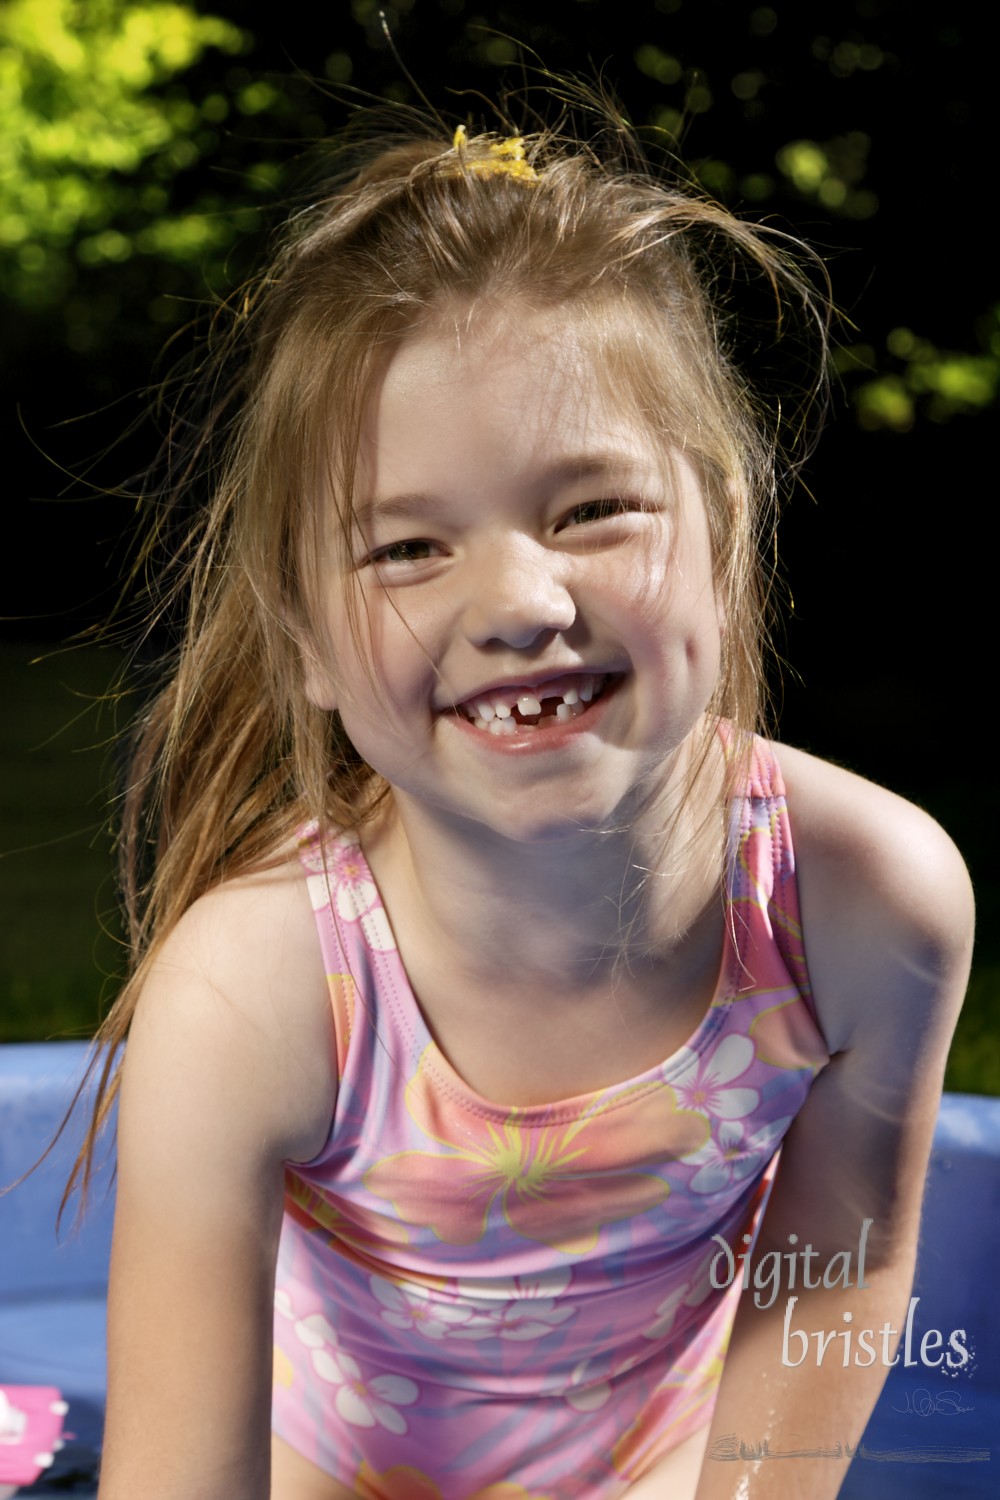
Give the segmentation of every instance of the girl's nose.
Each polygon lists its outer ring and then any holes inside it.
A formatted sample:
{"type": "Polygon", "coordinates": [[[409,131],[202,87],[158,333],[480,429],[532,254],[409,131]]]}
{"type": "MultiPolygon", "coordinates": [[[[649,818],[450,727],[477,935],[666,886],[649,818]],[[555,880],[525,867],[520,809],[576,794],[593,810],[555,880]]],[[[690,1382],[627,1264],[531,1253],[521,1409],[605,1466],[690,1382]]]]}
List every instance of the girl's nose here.
{"type": "Polygon", "coordinates": [[[567,631],[576,619],[576,605],[570,591],[567,570],[569,559],[564,555],[553,552],[528,538],[518,538],[512,542],[486,550],[477,567],[469,572],[464,624],[467,637],[477,645],[484,646],[494,642],[521,649],[531,646],[542,634],[567,631]]]}

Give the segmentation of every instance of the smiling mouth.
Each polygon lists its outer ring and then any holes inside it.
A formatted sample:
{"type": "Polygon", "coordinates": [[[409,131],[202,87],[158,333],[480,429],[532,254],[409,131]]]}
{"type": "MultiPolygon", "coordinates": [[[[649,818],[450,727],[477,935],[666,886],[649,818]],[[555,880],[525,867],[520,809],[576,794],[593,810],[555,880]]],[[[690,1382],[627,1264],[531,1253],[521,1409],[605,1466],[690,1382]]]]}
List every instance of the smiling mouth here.
{"type": "Polygon", "coordinates": [[[477,729],[495,736],[509,736],[551,728],[584,715],[592,703],[598,699],[610,680],[610,675],[581,673],[574,676],[572,683],[556,694],[546,692],[547,684],[543,683],[533,688],[514,686],[490,691],[458,705],[457,712],[477,729]]]}

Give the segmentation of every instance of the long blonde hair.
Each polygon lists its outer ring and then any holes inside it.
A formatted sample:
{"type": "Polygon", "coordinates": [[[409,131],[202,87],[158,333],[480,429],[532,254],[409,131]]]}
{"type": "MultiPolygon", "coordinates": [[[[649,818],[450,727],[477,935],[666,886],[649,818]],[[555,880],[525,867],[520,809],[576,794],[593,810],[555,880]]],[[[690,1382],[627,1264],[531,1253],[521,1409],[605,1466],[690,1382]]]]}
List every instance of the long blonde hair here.
{"type": "MultiPolygon", "coordinates": [[[[192,902],[227,878],[282,858],[295,828],[312,817],[329,826],[359,826],[386,791],[346,738],[336,716],[312,707],[303,690],[299,641],[308,624],[309,585],[303,571],[321,478],[334,486],[346,531],[351,525],[353,459],[362,413],[388,352],[450,301],[566,310],[592,330],[617,396],[665,447],[681,448],[697,469],[708,507],[718,589],[726,616],[722,669],[711,711],[753,731],[761,714],[767,583],[761,554],[773,531],[778,404],[761,402],[732,356],[741,287],[752,302],[764,287],[773,319],[770,341],[811,325],[822,366],[825,307],[780,236],[744,223],[710,200],[635,168],[634,148],[617,120],[596,146],[553,129],[518,140],[518,171],[504,167],[511,146],[493,135],[372,142],[362,167],[293,219],[278,254],[253,287],[240,294],[208,384],[208,415],[168,489],[168,518],[206,477],[211,494],[184,533],[173,590],[186,598],[186,620],[170,678],[139,722],[120,835],[123,877],[132,948],[132,974],[98,1034],[103,1063],[92,1128],[77,1168],[86,1182],[93,1142],[117,1090],[117,1059],[149,964],[165,936],[192,902]]],[[[804,382],[807,398],[818,389],[822,375],[804,382]]],[[[147,558],[163,541],[155,531],[147,558]]]]}

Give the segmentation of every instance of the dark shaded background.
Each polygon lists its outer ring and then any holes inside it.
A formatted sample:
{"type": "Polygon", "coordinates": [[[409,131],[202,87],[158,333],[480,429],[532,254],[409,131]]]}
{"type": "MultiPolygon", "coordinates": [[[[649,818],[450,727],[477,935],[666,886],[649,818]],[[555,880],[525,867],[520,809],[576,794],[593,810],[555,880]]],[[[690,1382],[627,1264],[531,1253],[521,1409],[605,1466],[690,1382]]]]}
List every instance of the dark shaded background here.
{"type": "Polygon", "coordinates": [[[833,420],[781,522],[780,542],[792,608],[781,647],[788,663],[779,692],[781,736],[882,782],[927,807],[946,825],[971,863],[979,892],[981,937],[964,1046],[987,1067],[969,1085],[1000,1091],[1000,1056],[991,1012],[1000,977],[987,770],[988,708],[992,694],[991,501],[995,401],[949,396],[916,368],[896,330],[913,330],[932,352],[997,357],[995,241],[983,218],[994,175],[995,63],[978,4],[956,0],[923,21],[906,0],[757,5],[718,0],[399,1],[385,8],[398,56],[385,43],[376,4],[363,0],[326,6],[207,0],[195,8],[230,18],[247,33],[241,57],[207,52],[183,80],[192,95],[234,95],[250,78],[272,83],[273,104],[255,115],[228,114],[203,142],[197,161],[171,178],[169,213],[205,200],[248,206],[222,254],[185,266],[141,254],[115,266],[79,264],[58,304],[44,309],[3,296],[1,417],[9,522],[2,566],[6,639],[26,657],[103,619],[114,598],[136,515],[129,496],[102,494],[140,471],[158,441],[150,422],[121,440],[146,403],[142,394],[191,349],[190,317],[246,274],[281,214],[267,204],[302,202],[316,173],[315,139],[344,125],[354,93],[414,101],[413,78],[447,114],[493,123],[474,95],[495,98],[503,81],[520,82],[516,40],[557,73],[604,73],[635,121],[676,124],[684,158],[726,203],[794,229],[825,255],[845,318],[840,336],[861,358],[844,358],[833,420]],[[779,170],[781,148],[803,139],[822,144],[840,165],[849,197],[833,204],[779,170]],[[910,403],[912,421],[888,425],[865,391],[888,376],[910,403]]]}

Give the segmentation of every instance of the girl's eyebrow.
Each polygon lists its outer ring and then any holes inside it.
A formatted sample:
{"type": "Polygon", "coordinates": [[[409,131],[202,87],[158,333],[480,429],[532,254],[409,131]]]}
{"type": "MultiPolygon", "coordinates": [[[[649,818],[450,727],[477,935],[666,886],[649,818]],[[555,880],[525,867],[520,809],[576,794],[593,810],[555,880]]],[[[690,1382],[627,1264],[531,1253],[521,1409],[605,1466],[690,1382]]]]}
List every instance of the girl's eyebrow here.
{"type": "MultiPolygon", "coordinates": [[[[531,487],[544,491],[565,484],[593,479],[614,479],[617,483],[628,482],[633,483],[649,474],[649,466],[634,455],[623,450],[608,450],[561,458],[543,468],[531,481],[531,487]]],[[[420,491],[370,498],[355,506],[355,521],[362,529],[377,519],[407,520],[434,508],[441,501],[432,495],[420,491]]]]}
{"type": "Polygon", "coordinates": [[[409,519],[415,514],[424,512],[433,507],[434,502],[432,497],[419,491],[383,497],[373,497],[358,504],[354,509],[355,522],[363,528],[375,519],[409,519]]]}
{"type": "Polygon", "coordinates": [[[548,484],[570,483],[581,480],[596,479],[634,480],[648,471],[648,466],[633,453],[620,449],[608,449],[560,459],[547,470],[543,478],[548,484]]]}

